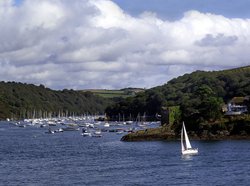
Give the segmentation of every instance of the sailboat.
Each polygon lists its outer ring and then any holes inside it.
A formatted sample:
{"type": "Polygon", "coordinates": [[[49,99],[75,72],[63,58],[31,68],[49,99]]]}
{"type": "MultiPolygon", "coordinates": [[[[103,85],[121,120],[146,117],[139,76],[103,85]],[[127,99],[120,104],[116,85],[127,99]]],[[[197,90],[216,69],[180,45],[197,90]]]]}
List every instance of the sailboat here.
{"type": "Polygon", "coordinates": [[[192,147],[187,134],[184,122],[183,123],[181,134],[181,147],[182,155],[190,155],[197,154],[198,152],[198,148],[192,148],[192,147]]]}

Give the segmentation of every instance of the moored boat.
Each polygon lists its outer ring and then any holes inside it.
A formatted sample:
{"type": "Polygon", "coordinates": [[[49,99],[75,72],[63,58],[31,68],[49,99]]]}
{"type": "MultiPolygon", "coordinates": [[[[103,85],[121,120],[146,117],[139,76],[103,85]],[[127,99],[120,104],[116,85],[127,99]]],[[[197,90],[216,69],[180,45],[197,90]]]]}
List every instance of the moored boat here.
{"type": "Polygon", "coordinates": [[[69,126],[61,129],[63,129],[63,131],[79,131],[80,130],[79,127],[75,127],[69,126]]]}

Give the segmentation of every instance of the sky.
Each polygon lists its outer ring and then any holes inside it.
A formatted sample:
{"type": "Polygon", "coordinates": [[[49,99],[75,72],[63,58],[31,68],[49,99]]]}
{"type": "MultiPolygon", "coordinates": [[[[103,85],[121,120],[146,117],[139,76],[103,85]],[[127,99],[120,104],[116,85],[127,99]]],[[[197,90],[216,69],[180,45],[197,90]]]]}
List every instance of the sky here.
{"type": "Polygon", "coordinates": [[[76,0],[72,1],[66,0],[0,0],[0,81],[12,81],[42,85],[56,90],[67,89],[117,89],[129,87],[149,88],[165,84],[170,80],[186,73],[190,73],[197,70],[221,70],[250,65],[250,21],[249,0],[129,0],[76,0]]]}

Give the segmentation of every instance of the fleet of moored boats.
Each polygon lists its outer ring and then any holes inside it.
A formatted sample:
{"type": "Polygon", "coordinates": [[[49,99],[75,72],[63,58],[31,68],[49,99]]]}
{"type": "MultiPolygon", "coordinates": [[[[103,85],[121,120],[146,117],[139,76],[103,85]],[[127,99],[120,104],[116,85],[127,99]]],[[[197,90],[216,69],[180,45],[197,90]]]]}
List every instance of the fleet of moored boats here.
{"type": "Polygon", "coordinates": [[[102,137],[103,132],[110,132],[120,134],[126,133],[130,133],[140,129],[151,127],[159,126],[159,122],[137,122],[129,121],[117,122],[97,121],[92,117],[67,117],[69,118],[64,117],[66,118],[57,118],[35,119],[25,119],[22,121],[9,121],[9,123],[18,127],[20,127],[24,128],[30,126],[34,126],[42,128],[44,128],[46,134],[52,134],[64,132],[69,131],[80,131],[80,135],[84,136],[85,137],[102,137]]]}
{"type": "MultiPolygon", "coordinates": [[[[24,128],[28,126],[34,126],[46,129],[45,133],[49,134],[53,134],[68,131],[80,131],[80,135],[84,137],[102,137],[102,133],[107,132],[111,132],[119,134],[127,133],[131,133],[139,129],[154,127],[159,126],[160,122],[135,122],[131,121],[123,122],[114,122],[100,121],[96,121],[92,118],[79,118],[81,117],[75,118],[70,117],[68,118],[60,118],[38,119],[26,119],[22,121],[8,121],[13,125],[24,128]]],[[[183,123],[181,133],[181,151],[182,155],[193,155],[198,154],[198,149],[192,147],[187,134],[184,122],[183,123]]]]}

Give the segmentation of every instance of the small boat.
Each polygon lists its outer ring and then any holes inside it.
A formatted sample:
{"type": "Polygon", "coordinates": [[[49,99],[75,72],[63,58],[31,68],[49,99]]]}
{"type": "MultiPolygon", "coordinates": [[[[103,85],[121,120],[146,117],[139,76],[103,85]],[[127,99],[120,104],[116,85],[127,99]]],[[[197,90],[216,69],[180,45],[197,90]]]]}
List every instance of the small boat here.
{"type": "Polygon", "coordinates": [[[46,124],[42,124],[41,123],[40,128],[42,128],[46,127],[46,124]]]}
{"type": "Polygon", "coordinates": [[[53,121],[49,121],[46,123],[50,126],[56,126],[56,123],[53,121]]]}
{"type": "Polygon", "coordinates": [[[101,130],[96,130],[92,135],[92,137],[102,137],[101,130]]]}
{"type": "Polygon", "coordinates": [[[124,131],[122,130],[117,130],[116,134],[123,134],[124,131]]]}
{"type": "Polygon", "coordinates": [[[57,129],[53,132],[58,133],[63,132],[65,131],[61,128],[57,129]]]}
{"type": "Polygon", "coordinates": [[[26,126],[26,125],[19,122],[18,127],[25,128],[26,126]]]}
{"type": "Polygon", "coordinates": [[[81,135],[85,137],[88,136],[92,136],[92,135],[87,129],[83,128],[82,131],[81,135]]]}
{"type": "Polygon", "coordinates": [[[101,130],[96,130],[94,133],[94,134],[99,135],[101,135],[101,130]]]}
{"type": "Polygon", "coordinates": [[[104,127],[110,127],[110,124],[106,122],[104,125],[104,127]]]}
{"type": "Polygon", "coordinates": [[[82,136],[87,137],[85,136],[90,136],[91,138],[92,134],[91,133],[86,131],[86,132],[81,133],[82,136]]]}
{"type": "Polygon", "coordinates": [[[47,132],[44,133],[50,134],[54,134],[55,132],[51,129],[49,128],[47,132]]]}
{"type": "Polygon", "coordinates": [[[130,125],[134,122],[130,120],[128,121],[126,121],[127,126],[128,125],[130,125]]]}
{"type": "Polygon", "coordinates": [[[183,123],[183,124],[181,132],[181,149],[182,155],[191,155],[198,154],[198,148],[192,148],[192,147],[187,134],[184,122],[183,123]]]}

